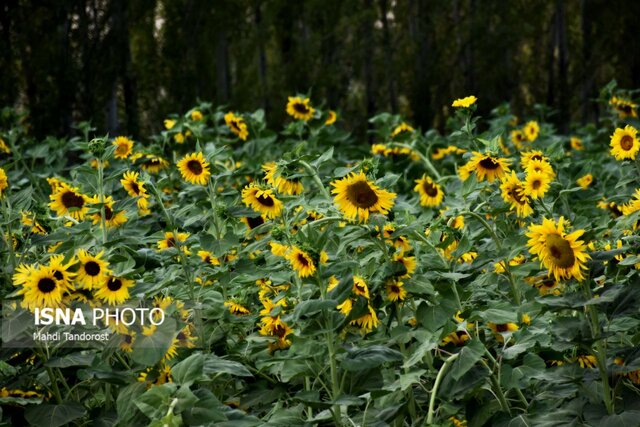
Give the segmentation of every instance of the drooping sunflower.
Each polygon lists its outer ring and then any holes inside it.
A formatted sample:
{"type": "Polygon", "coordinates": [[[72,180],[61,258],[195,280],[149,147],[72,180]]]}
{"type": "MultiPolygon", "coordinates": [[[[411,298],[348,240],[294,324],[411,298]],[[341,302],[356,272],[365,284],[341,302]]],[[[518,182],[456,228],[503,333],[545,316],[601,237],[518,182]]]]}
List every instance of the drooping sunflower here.
{"type": "Polygon", "coordinates": [[[528,216],[533,213],[533,209],[531,207],[529,197],[524,194],[524,185],[518,178],[513,170],[503,181],[500,187],[503,199],[505,202],[510,204],[510,210],[515,210],[518,217],[523,218],[528,216]]]}
{"type": "Polygon", "coordinates": [[[247,227],[247,232],[248,232],[264,224],[266,222],[265,221],[264,217],[260,215],[261,216],[251,217],[246,216],[240,218],[240,221],[246,225],[247,227]]]}
{"type": "Polygon", "coordinates": [[[290,263],[293,269],[297,272],[298,276],[302,278],[310,276],[314,274],[316,270],[316,267],[313,260],[310,255],[305,252],[296,246],[293,246],[287,255],[287,259],[290,263]]]}
{"type": "Polygon", "coordinates": [[[201,250],[197,252],[197,254],[201,259],[204,262],[211,265],[218,266],[220,265],[220,262],[218,258],[210,252],[205,250],[201,250]]]}
{"type": "Polygon", "coordinates": [[[523,131],[528,141],[532,142],[536,140],[538,138],[539,134],[539,128],[540,130],[539,124],[535,121],[530,121],[525,124],[523,131]]]}
{"type": "Polygon", "coordinates": [[[79,192],[78,188],[69,186],[65,183],[60,183],[60,184],[55,192],[49,196],[51,201],[48,206],[55,211],[57,216],[61,216],[68,215],[77,220],[83,220],[88,210],[88,197],[79,192]]]}
{"type": "Polygon", "coordinates": [[[533,199],[543,198],[550,186],[551,181],[551,177],[547,174],[541,171],[532,171],[526,175],[525,180],[523,184],[523,193],[533,199]]]}
{"type": "Polygon", "coordinates": [[[8,187],[8,179],[6,174],[3,168],[0,167],[0,198],[2,198],[5,191],[8,187]]]}
{"type": "Polygon", "coordinates": [[[636,158],[637,154],[640,149],[640,142],[637,136],[637,130],[633,126],[627,125],[624,129],[618,128],[616,129],[611,137],[610,147],[611,147],[610,153],[614,156],[616,160],[621,160],[628,159],[632,160],[636,158]]]}
{"type": "Polygon", "coordinates": [[[473,96],[469,96],[462,98],[454,100],[452,104],[452,107],[457,108],[468,108],[476,103],[477,99],[477,97],[473,96]]]}
{"type": "Polygon", "coordinates": [[[543,266],[549,270],[549,274],[554,276],[558,280],[569,279],[573,277],[580,282],[584,279],[582,270],[586,269],[585,263],[590,257],[586,252],[586,245],[579,238],[585,230],[578,230],[570,234],[565,233],[566,220],[561,216],[557,223],[552,219],[543,218],[542,224],[530,224],[527,234],[529,251],[537,256],[543,266]]]}
{"type": "Polygon", "coordinates": [[[388,300],[394,302],[402,302],[406,298],[407,292],[402,281],[396,280],[388,280],[385,286],[388,300]]]}
{"type": "Polygon", "coordinates": [[[90,290],[101,285],[104,281],[106,276],[110,274],[109,263],[103,259],[104,251],[102,251],[94,256],[89,253],[84,249],[80,249],[77,254],[78,259],[80,263],[80,267],[77,273],[77,281],[86,289],[90,290]]]}
{"type": "Polygon", "coordinates": [[[29,227],[31,232],[37,234],[45,235],[47,232],[43,226],[36,220],[36,216],[33,212],[29,211],[21,211],[21,223],[26,226],[29,227]]]}
{"type": "Polygon", "coordinates": [[[331,110],[329,110],[327,114],[327,117],[325,121],[325,125],[328,126],[332,125],[336,122],[337,118],[337,114],[335,111],[331,110]]]}
{"type": "Polygon", "coordinates": [[[131,197],[148,197],[148,193],[144,187],[144,183],[138,180],[139,176],[138,172],[127,171],[123,175],[123,177],[120,181],[123,187],[126,191],[131,197]]]}
{"type": "Polygon", "coordinates": [[[178,162],[177,166],[184,180],[193,184],[206,185],[210,175],[209,164],[204,157],[202,152],[192,153],[186,155],[178,162]]]}
{"type": "Polygon", "coordinates": [[[31,275],[18,293],[24,296],[21,306],[30,310],[37,308],[56,308],[61,306],[63,297],[65,292],[69,291],[69,287],[64,281],[56,279],[56,274],[53,268],[46,266],[42,266],[31,270],[31,275]]]}
{"type": "Polygon", "coordinates": [[[583,368],[595,368],[597,365],[597,360],[595,356],[591,355],[580,355],[576,357],[576,361],[582,369],[583,368]]]}
{"type": "Polygon", "coordinates": [[[142,169],[148,173],[157,173],[162,170],[169,166],[169,162],[165,159],[161,157],[157,156],[153,154],[147,154],[142,161],[141,164],[142,169]]]}
{"type": "Polygon", "coordinates": [[[379,320],[376,313],[375,309],[370,305],[368,307],[368,313],[367,313],[360,317],[351,321],[350,324],[360,326],[361,332],[365,334],[370,332],[374,329],[379,325],[379,320]]]}
{"type": "Polygon", "coordinates": [[[242,117],[236,115],[232,112],[225,113],[224,119],[227,126],[234,134],[238,136],[241,140],[246,141],[248,137],[249,133],[247,127],[247,125],[242,117]]]}
{"type": "Polygon", "coordinates": [[[589,173],[577,179],[576,182],[581,188],[586,189],[592,184],[593,180],[593,175],[589,173]]]}
{"type": "Polygon", "coordinates": [[[508,333],[512,333],[520,329],[517,324],[513,323],[495,324],[497,323],[488,322],[488,326],[493,332],[495,337],[498,342],[503,343],[504,341],[504,337],[502,334],[508,333]]]}
{"type": "Polygon", "coordinates": [[[357,295],[362,296],[367,299],[370,299],[369,289],[363,277],[354,275],[352,278],[353,282],[352,290],[353,294],[357,295]]]}
{"type": "Polygon", "coordinates": [[[104,280],[95,293],[95,297],[110,305],[116,305],[124,303],[129,297],[129,290],[134,284],[134,280],[111,276],[106,276],[104,280]]]}
{"type": "Polygon", "coordinates": [[[338,207],[349,220],[357,220],[361,222],[367,222],[370,213],[379,213],[385,215],[390,211],[393,206],[396,195],[397,194],[381,189],[373,183],[369,181],[361,170],[358,174],[352,173],[339,180],[330,183],[334,188],[331,193],[335,194],[334,200],[338,207]]]}
{"type": "Polygon", "coordinates": [[[133,148],[134,142],[130,139],[124,136],[118,136],[112,141],[112,145],[116,147],[114,154],[114,157],[118,159],[125,159],[131,155],[133,148]]]}
{"type": "Polygon", "coordinates": [[[263,165],[262,168],[265,174],[265,179],[269,185],[276,189],[280,193],[290,195],[299,195],[305,189],[299,178],[286,177],[284,174],[285,171],[281,170],[275,162],[270,162],[263,165]]]}
{"type": "Polygon", "coordinates": [[[638,117],[636,109],[638,105],[629,100],[615,96],[610,99],[609,104],[613,106],[618,113],[619,118],[623,119],[631,117],[634,118],[638,117]]]}
{"type": "Polygon", "coordinates": [[[415,129],[411,126],[405,122],[402,122],[400,125],[396,126],[392,132],[391,137],[394,138],[399,135],[407,133],[411,133],[415,131],[415,129]]]}
{"type": "Polygon", "coordinates": [[[283,204],[280,200],[276,198],[271,189],[264,189],[259,185],[253,182],[242,190],[242,199],[244,204],[269,219],[275,218],[281,215],[283,204]]]}
{"type": "Polygon", "coordinates": [[[289,97],[288,102],[286,108],[286,112],[295,119],[300,120],[308,121],[314,116],[315,110],[310,104],[310,98],[302,98],[297,96],[295,97],[289,97]]]}
{"type": "Polygon", "coordinates": [[[224,306],[227,307],[230,312],[235,315],[245,315],[250,314],[250,310],[239,303],[238,302],[229,300],[224,302],[224,306]]]}
{"type": "Polygon", "coordinates": [[[414,191],[418,192],[420,196],[420,204],[423,206],[434,207],[439,205],[443,202],[444,194],[440,185],[436,183],[429,177],[425,174],[421,179],[415,180],[416,184],[414,191]]]}
{"type": "Polygon", "coordinates": [[[485,180],[485,178],[491,183],[497,179],[501,179],[510,170],[509,167],[510,160],[503,158],[495,157],[487,153],[473,152],[473,156],[465,166],[469,172],[473,171],[475,173],[477,180],[481,182],[485,180]]]}
{"type": "MultiPolygon", "coordinates": [[[[126,211],[114,211],[113,207],[114,203],[112,196],[108,196],[104,198],[105,224],[107,228],[117,227],[123,224],[127,221],[126,211]]],[[[94,225],[101,223],[101,211],[99,211],[90,216],[94,225]]],[[[91,204],[100,204],[100,195],[95,195],[87,201],[91,204]]]]}
{"type": "Polygon", "coordinates": [[[166,250],[172,248],[177,248],[179,245],[181,249],[185,254],[190,254],[190,253],[187,247],[184,243],[186,241],[190,234],[186,232],[178,232],[177,235],[173,232],[169,231],[164,233],[164,239],[157,242],[157,247],[159,251],[166,250]]]}

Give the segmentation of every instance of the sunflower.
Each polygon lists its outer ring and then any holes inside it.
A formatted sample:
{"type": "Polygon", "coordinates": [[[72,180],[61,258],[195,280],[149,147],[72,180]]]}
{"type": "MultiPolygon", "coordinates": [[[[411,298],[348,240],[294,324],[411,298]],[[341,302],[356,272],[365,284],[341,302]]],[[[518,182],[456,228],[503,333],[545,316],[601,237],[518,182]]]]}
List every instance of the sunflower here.
{"type": "MultiPolygon", "coordinates": [[[[597,206],[601,209],[608,210],[612,214],[614,218],[620,217],[620,216],[624,215],[623,208],[624,210],[624,206],[618,206],[614,201],[607,202],[605,198],[598,202],[597,206]]],[[[640,197],[640,191],[638,191],[638,197],[640,197]]]]}
{"type": "Polygon", "coordinates": [[[205,250],[199,250],[197,254],[201,259],[203,262],[214,266],[218,266],[221,264],[220,263],[219,259],[210,252],[205,250]]]}
{"type": "Polygon", "coordinates": [[[287,256],[287,258],[291,265],[293,269],[297,272],[299,277],[304,278],[313,275],[316,270],[316,267],[312,258],[305,252],[293,245],[287,256]]]}
{"type": "Polygon", "coordinates": [[[584,230],[578,230],[570,234],[566,234],[565,229],[566,220],[561,216],[557,223],[552,219],[543,218],[543,222],[539,225],[533,224],[529,226],[527,234],[529,251],[537,256],[543,266],[549,270],[549,274],[554,276],[558,280],[569,279],[573,277],[580,281],[584,279],[582,270],[586,268],[584,264],[590,257],[585,251],[587,246],[578,239],[584,232],[584,230]]]}
{"type": "Polygon", "coordinates": [[[118,159],[125,159],[131,155],[134,143],[131,139],[123,136],[118,136],[112,141],[112,145],[116,147],[114,154],[114,157],[118,159]]]}
{"type": "Polygon", "coordinates": [[[157,173],[162,170],[169,166],[169,162],[165,159],[161,157],[151,154],[146,154],[141,164],[142,169],[148,173],[157,173]]]}
{"type": "Polygon", "coordinates": [[[530,199],[525,193],[525,185],[521,182],[513,171],[503,181],[500,187],[502,193],[502,197],[505,202],[510,204],[510,210],[515,210],[518,217],[524,218],[532,214],[533,210],[530,205],[530,199]]]}
{"type": "Polygon", "coordinates": [[[591,355],[578,355],[576,358],[576,362],[578,363],[581,368],[595,368],[597,365],[597,360],[595,356],[591,355]]]}
{"type": "Polygon", "coordinates": [[[407,292],[402,281],[396,280],[388,280],[385,286],[388,300],[394,302],[401,302],[406,298],[407,292]]]}
{"type": "Polygon", "coordinates": [[[535,160],[544,161],[548,161],[543,152],[539,150],[532,150],[528,151],[521,152],[520,164],[522,168],[526,170],[530,161],[535,160]]]}
{"type": "Polygon", "coordinates": [[[51,268],[56,279],[62,282],[65,287],[71,288],[73,280],[76,274],[69,271],[68,270],[77,262],[73,256],[65,265],[64,261],[65,257],[64,255],[52,255],[49,260],[49,267],[51,268]]]}
{"type": "Polygon", "coordinates": [[[273,190],[269,189],[263,189],[255,183],[251,183],[242,190],[242,199],[244,204],[265,217],[265,218],[270,219],[280,216],[283,208],[283,203],[273,195],[273,190]]]}
{"type": "Polygon", "coordinates": [[[2,138],[0,138],[0,152],[2,152],[6,154],[10,154],[11,152],[10,148],[2,138]]]}
{"type": "MultiPolygon", "coordinates": [[[[526,260],[525,255],[521,254],[509,260],[509,266],[515,266],[522,265],[526,260]]],[[[500,274],[500,273],[504,273],[506,271],[505,266],[505,261],[501,261],[499,262],[494,264],[494,272],[500,274]]]]}
{"type": "Polygon", "coordinates": [[[630,215],[639,210],[640,210],[640,189],[636,189],[634,193],[633,198],[627,203],[619,207],[613,202],[611,202],[606,206],[617,216],[621,215],[616,215],[619,211],[623,215],[630,215]]]}
{"type": "Polygon", "coordinates": [[[265,179],[269,185],[276,189],[280,193],[288,195],[299,195],[305,189],[299,178],[291,178],[285,177],[283,173],[284,171],[279,168],[275,162],[270,162],[263,165],[262,168],[265,173],[265,179]]]}
{"type": "Polygon", "coordinates": [[[513,323],[496,324],[496,323],[489,322],[488,324],[489,328],[493,331],[495,337],[498,342],[502,343],[504,342],[504,338],[502,334],[508,333],[512,333],[520,329],[517,324],[513,323]]]}
{"type": "Polygon", "coordinates": [[[196,110],[195,110],[191,112],[190,116],[192,121],[199,121],[203,120],[203,115],[200,111],[196,110]]]}
{"type": "Polygon", "coordinates": [[[232,112],[227,112],[224,117],[225,122],[228,128],[242,140],[245,141],[247,140],[249,133],[247,129],[247,125],[242,117],[236,115],[232,112]]]}
{"type": "Polygon", "coordinates": [[[570,144],[571,148],[577,151],[580,151],[584,149],[584,146],[582,140],[579,138],[574,136],[570,138],[570,144]]]}
{"type": "Polygon", "coordinates": [[[176,125],[177,121],[173,119],[165,119],[163,122],[164,126],[166,130],[170,130],[171,129],[176,125]]]}
{"type": "Polygon", "coordinates": [[[624,129],[618,128],[616,129],[611,137],[610,147],[611,147],[610,153],[614,156],[616,160],[621,160],[628,159],[632,160],[636,158],[637,154],[640,149],[640,142],[637,137],[637,129],[627,124],[624,129]]]}
{"type": "Polygon", "coordinates": [[[277,242],[270,242],[271,252],[274,255],[280,257],[286,257],[291,248],[290,246],[284,245],[277,242]]]}
{"type": "Polygon", "coordinates": [[[577,179],[576,182],[581,188],[586,189],[592,184],[593,180],[593,175],[589,173],[577,179]]]}
{"type": "Polygon", "coordinates": [[[83,249],[80,249],[77,254],[79,260],[81,265],[77,273],[77,281],[86,289],[91,289],[101,285],[107,275],[111,274],[108,262],[102,259],[104,252],[103,250],[95,256],[92,255],[83,249]]]}
{"type": "Polygon", "coordinates": [[[52,267],[42,266],[41,267],[32,269],[30,276],[18,294],[23,295],[23,300],[21,306],[30,310],[37,308],[55,308],[62,306],[62,299],[65,293],[69,291],[69,287],[64,281],[56,279],[56,272],[52,267]]]}
{"type": "Polygon", "coordinates": [[[521,149],[523,148],[523,144],[527,141],[527,139],[525,135],[522,131],[523,130],[516,129],[512,130],[510,134],[510,138],[512,142],[517,149],[521,149]]]}
{"type": "Polygon", "coordinates": [[[123,177],[120,181],[123,187],[126,191],[131,197],[141,197],[145,198],[149,196],[148,195],[143,182],[138,181],[139,176],[138,172],[127,171],[123,175],[123,177]]]}
{"type": "Polygon", "coordinates": [[[526,174],[525,180],[523,184],[523,193],[533,199],[541,198],[545,195],[549,188],[551,180],[550,176],[541,171],[532,170],[531,173],[526,174]]]}
{"type": "Polygon", "coordinates": [[[187,247],[184,243],[186,241],[190,234],[185,232],[178,232],[177,235],[170,231],[164,233],[164,239],[157,242],[157,247],[159,251],[166,250],[172,248],[176,248],[179,246],[182,251],[186,254],[191,254],[187,247]]]}
{"type": "Polygon", "coordinates": [[[122,278],[111,276],[107,276],[99,287],[95,293],[95,297],[110,305],[116,305],[124,303],[129,297],[129,288],[134,285],[134,281],[129,279],[122,278]]]}
{"type": "Polygon", "coordinates": [[[83,220],[89,208],[87,207],[88,197],[79,192],[78,188],[72,187],[62,182],[55,192],[49,196],[51,201],[48,206],[55,211],[57,216],[63,216],[68,215],[77,220],[83,220]]]}
{"type": "Polygon", "coordinates": [[[254,229],[264,224],[265,220],[263,216],[250,217],[246,216],[240,218],[240,221],[245,224],[247,228],[247,232],[249,232],[254,229]]]}
{"type": "MultiPolygon", "coordinates": [[[[115,212],[113,209],[114,202],[112,196],[107,196],[103,202],[105,214],[105,224],[107,228],[117,227],[123,224],[127,221],[127,217],[125,211],[119,211],[115,212]]],[[[99,224],[101,221],[101,210],[91,216],[93,224],[99,224]]],[[[88,199],[89,204],[100,204],[100,195],[96,195],[88,199]]]]}
{"type": "Polygon", "coordinates": [[[535,121],[530,121],[525,124],[523,131],[528,141],[532,142],[536,140],[538,138],[539,132],[539,124],[535,121]]]}
{"type": "Polygon", "coordinates": [[[13,285],[17,287],[18,286],[22,286],[26,284],[30,279],[36,270],[36,266],[32,265],[20,263],[15,269],[15,271],[12,277],[13,285]]]}
{"type": "Polygon", "coordinates": [[[356,325],[360,327],[362,332],[366,334],[370,332],[374,329],[379,325],[379,320],[375,311],[371,305],[368,305],[368,313],[358,318],[351,321],[350,324],[352,325],[356,325]]]}
{"type": "Polygon", "coordinates": [[[444,346],[448,344],[452,344],[457,347],[463,346],[467,341],[471,338],[467,331],[463,330],[459,330],[451,333],[446,336],[441,342],[440,346],[444,346]]]}
{"type": "Polygon", "coordinates": [[[315,113],[315,109],[310,105],[309,106],[310,100],[309,98],[294,97],[289,97],[288,102],[286,107],[286,111],[289,115],[298,120],[302,120],[307,121],[311,119],[315,113]]]}
{"type": "Polygon", "coordinates": [[[393,138],[401,134],[414,132],[415,130],[413,127],[408,124],[404,122],[403,121],[400,125],[396,126],[392,132],[391,137],[393,138]]]}
{"type": "Polygon", "coordinates": [[[345,316],[348,316],[351,312],[353,308],[353,303],[355,302],[351,298],[347,298],[344,302],[336,306],[336,308],[339,312],[345,316]]]}
{"type": "Polygon", "coordinates": [[[230,312],[231,313],[235,315],[245,315],[250,314],[250,310],[248,309],[242,305],[234,301],[229,300],[224,302],[224,306],[227,307],[230,312]]]}
{"type": "Polygon", "coordinates": [[[420,196],[420,204],[423,206],[434,207],[439,205],[443,202],[444,193],[443,193],[440,185],[436,183],[429,177],[425,174],[421,179],[415,180],[416,184],[414,191],[418,192],[420,196]]]}
{"type": "Polygon", "coordinates": [[[472,171],[476,173],[476,177],[481,183],[486,178],[491,183],[496,179],[502,178],[509,170],[509,166],[510,160],[503,158],[494,157],[489,154],[477,152],[473,152],[473,156],[465,166],[470,173],[472,171]]]}
{"type": "Polygon", "coordinates": [[[352,291],[354,295],[362,296],[367,299],[371,298],[370,297],[369,290],[364,278],[357,276],[353,276],[352,280],[353,282],[352,291]]]}
{"type": "Polygon", "coordinates": [[[608,103],[613,106],[618,113],[619,118],[623,119],[631,117],[634,118],[638,117],[636,109],[638,105],[631,101],[620,97],[613,96],[608,103]]]}
{"type": "Polygon", "coordinates": [[[29,211],[21,211],[21,223],[26,226],[31,228],[30,230],[32,233],[45,235],[47,233],[43,226],[35,220],[35,214],[29,211]]]}
{"type": "Polygon", "coordinates": [[[205,159],[202,152],[188,154],[178,162],[177,166],[184,180],[193,184],[206,185],[210,175],[209,164],[205,159]]]}
{"type": "Polygon", "coordinates": [[[526,174],[541,173],[547,175],[550,180],[554,179],[556,175],[555,172],[549,162],[543,159],[544,160],[533,160],[529,161],[525,170],[526,174]]]}
{"type": "Polygon", "coordinates": [[[473,96],[469,96],[462,98],[454,100],[452,104],[452,107],[457,108],[468,108],[476,103],[477,99],[477,97],[473,96]]]}
{"type": "Polygon", "coordinates": [[[348,219],[353,221],[357,219],[362,222],[367,222],[370,213],[376,212],[385,215],[390,211],[393,206],[396,194],[379,188],[373,183],[369,181],[361,170],[358,174],[352,173],[341,179],[330,183],[335,187],[332,191],[335,195],[334,199],[339,208],[348,219]]]}
{"type": "Polygon", "coordinates": [[[2,198],[5,191],[8,187],[8,181],[7,176],[3,168],[0,167],[0,198],[2,198]]]}
{"type": "Polygon", "coordinates": [[[411,257],[406,256],[401,253],[393,255],[393,260],[399,268],[399,271],[396,273],[397,277],[404,278],[408,278],[414,273],[416,268],[416,264],[415,257],[411,256],[411,257]]]}
{"type": "Polygon", "coordinates": [[[325,125],[328,126],[332,125],[336,122],[337,118],[337,114],[335,111],[331,110],[329,110],[327,114],[327,118],[325,121],[325,125]]]}

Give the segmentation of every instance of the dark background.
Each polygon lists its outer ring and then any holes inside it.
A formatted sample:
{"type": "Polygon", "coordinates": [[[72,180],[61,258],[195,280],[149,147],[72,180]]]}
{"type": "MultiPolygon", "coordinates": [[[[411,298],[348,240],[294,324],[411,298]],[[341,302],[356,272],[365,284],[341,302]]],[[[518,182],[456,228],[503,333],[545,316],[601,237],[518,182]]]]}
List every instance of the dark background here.
{"type": "Polygon", "coordinates": [[[451,100],[471,94],[478,96],[480,113],[486,116],[493,107],[506,100],[517,113],[530,112],[534,103],[545,103],[555,108],[554,122],[561,131],[567,131],[570,119],[579,122],[595,119],[599,110],[594,100],[602,86],[615,77],[621,87],[640,88],[639,1],[617,0],[289,0],[131,0],[2,0],[0,8],[0,105],[18,107],[29,111],[30,132],[37,137],[72,134],[74,122],[90,120],[100,131],[142,137],[162,128],[162,120],[168,113],[183,113],[199,100],[226,105],[237,111],[264,108],[271,125],[284,121],[287,96],[300,92],[310,94],[315,105],[324,100],[329,108],[339,109],[347,127],[362,135],[367,128],[367,118],[380,110],[403,114],[412,124],[424,128],[442,128],[451,100]]]}

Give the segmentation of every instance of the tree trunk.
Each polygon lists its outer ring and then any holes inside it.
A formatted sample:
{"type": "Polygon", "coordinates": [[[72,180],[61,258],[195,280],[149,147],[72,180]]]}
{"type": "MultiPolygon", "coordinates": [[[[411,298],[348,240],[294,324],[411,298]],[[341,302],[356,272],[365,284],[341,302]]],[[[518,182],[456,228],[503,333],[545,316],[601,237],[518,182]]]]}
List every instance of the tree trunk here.
{"type": "Polygon", "coordinates": [[[383,33],[383,40],[385,55],[385,72],[387,80],[390,109],[392,114],[397,114],[398,110],[398,106],[395,76],[393,62],[393,49],[388,19],[388,15],[389,9],[387,0],[379,0],[379,6],[381,14],[381,18],[383,33]]]}
{"type": "MultiPolygon", "coordinates": [[[[367,119],[373,116],[376,110],[376,102],[374,81],[373,58],[374,54],[373,35],[372,31],[373,27],[372,5],[372,0],[364,0],[364,4],[365,16],[362,23],[363,47],[363,67],[365,84],[366,112],[367,119]]],[[[368,137],[369,144],[373,143],[373,135],[369,132],[368,137]]],[[[366,129],[371,130],[373,125],[367,121],[368,125],[366,129]]]]}
{"type": "Polygon", "coordinates": [[[559,128],[560,132],[565,134],[568,132],[569,122],[568,77],[568,52],[566,36],[565,11],[564,6],[564,0],[557,0],[556,5],[557,33],[558,68],[558,99],[559,121],[559,128]]]}
{"type": "Polygon", "coordinates": [[[259,0],[254,1],[255,18],[254,23],[256,27],[258,54],[258,71],[261,93],[262,103],[262,107],[265,111],[265,115],[269,115],[270,106],[269,101],[267,81],[267,65],[264,41],[266,40],[266,36],[262,19],[261,4],[259,0]]]}
{"type": "Polygon", "coordinates": [[[431,107],[430,68],[430,40],[427,26],[429,18],[426,0],[414,0],[409,4],[410,16],[410,27],[412,31],[411,37],[416,47],[414,66],[413,86],[410,96],[411,107],[414,115],[414,124],[424,129],[428,129],[431,125],[432,116],[431,107]]]}

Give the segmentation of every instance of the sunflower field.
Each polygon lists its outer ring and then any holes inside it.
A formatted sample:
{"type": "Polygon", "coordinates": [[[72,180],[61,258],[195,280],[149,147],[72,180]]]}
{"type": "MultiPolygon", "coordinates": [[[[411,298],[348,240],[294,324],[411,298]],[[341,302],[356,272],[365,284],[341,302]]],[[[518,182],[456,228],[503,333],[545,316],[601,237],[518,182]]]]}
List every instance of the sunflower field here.
{"type": "Polygon", "coordinates": [[[369,119],[373,145],[358,141],[340,125],[347,118],[300,93],[281,103],[289,117],[280,130],[268,129],[263,111],[239,112],[203,103],[184,113],[166,118],[163,132],[138,142],[124,135],[96,136],[89,123],[78,124],[78,138],[35,140],[28,135],[29,118],[9,109],[3,110],[0,146],[1,258],[3,329],[0,365],[0,425],[237,426],[640,426],[640,256],[638,223],[640,207],[639,121],[632,93],[611,84],[601,91],[599,101],[607,112],[597,123],[573,127],[570,135],[559,135],[547,119],[551,111],[540,106],[525,117],[515,117],[506,104],[495,108],[490,117],[478,117],[475,95],[451,101],[446,133],[416,129],[400,116],[383,113],[369,119]],[[13,336],[31,325],[43,308],[114,309],[129,306],[159,309],[165,321],[141,326],[114,322],[97,323],[110,339],[80,343],[40,340],[29,346],[8,345],[13,336]],[[23,311],[28,317],[10,318],[10,310],[23,311]]]}

